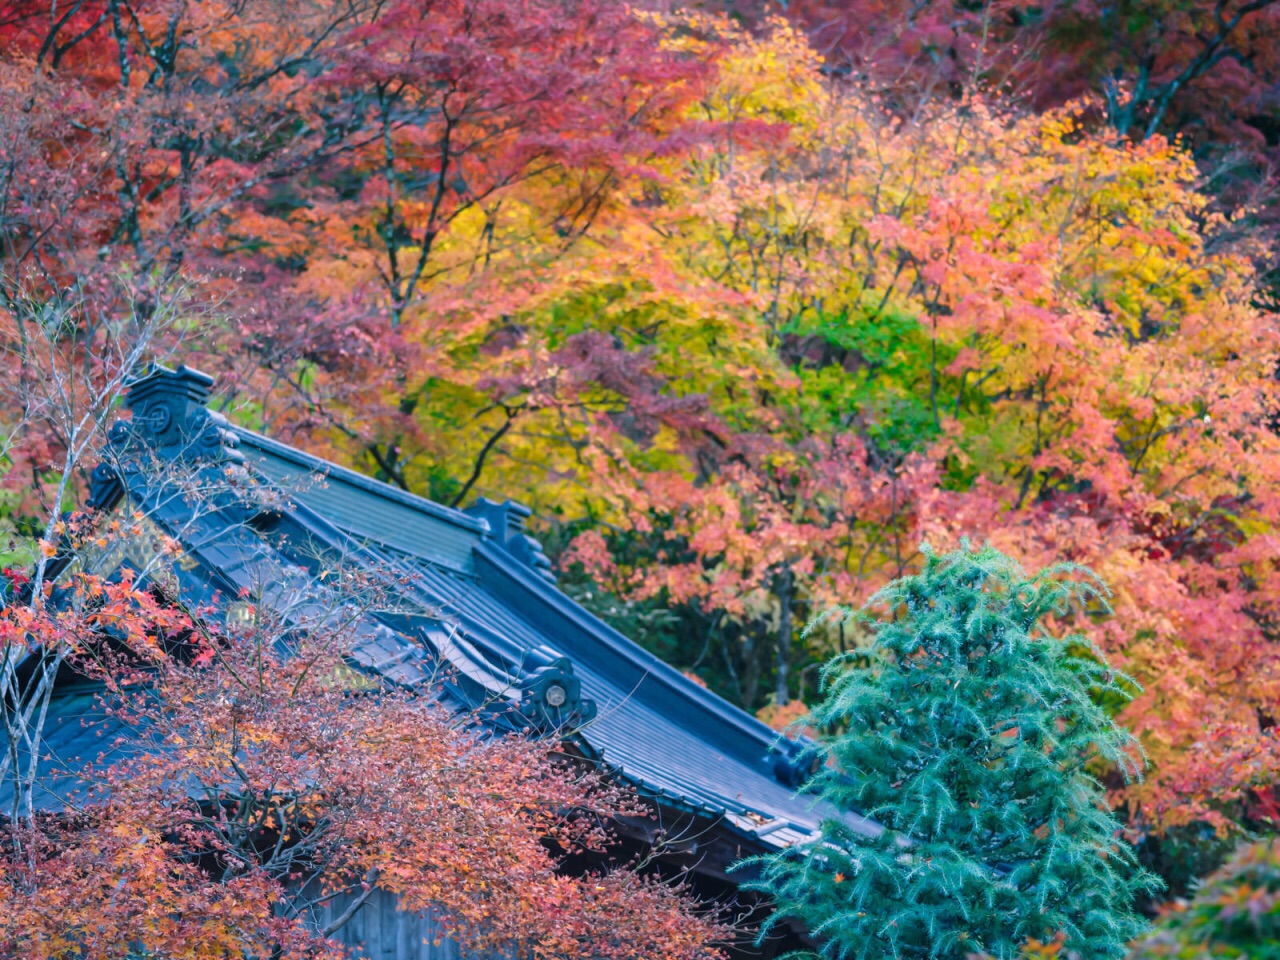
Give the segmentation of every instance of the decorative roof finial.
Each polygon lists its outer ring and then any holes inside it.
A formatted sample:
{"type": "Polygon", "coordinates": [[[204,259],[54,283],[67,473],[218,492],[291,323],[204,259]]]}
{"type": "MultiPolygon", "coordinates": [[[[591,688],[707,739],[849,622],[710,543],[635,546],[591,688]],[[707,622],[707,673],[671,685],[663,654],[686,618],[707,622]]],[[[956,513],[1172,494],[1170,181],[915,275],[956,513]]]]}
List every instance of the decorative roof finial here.
{"type": "Polygon", "coordinates": [[[525,523],[532,513],[528,507],[513,500],[508,500],[500,504],[481,496],[464,512],[484,519],[489,525],[490,533],[495,541],[517,559],[536,570],[542,577],[554,583],[555,577],[550,561],[545,555],[539,542],[527,533],[525,523]]]}
{"type": "Polygon", "coordinates": [[[118,448],[144,446],[164,459],[192,461],[203,460],[242,462],[243,456],[233,449],[239,444],[225,417],[206,408],[215,378],[183,364],[175,370],[151,363],[144,374],[129,386],[125,404],[134,412],[131,422],[116,423],[109,437],[118,448]]]}

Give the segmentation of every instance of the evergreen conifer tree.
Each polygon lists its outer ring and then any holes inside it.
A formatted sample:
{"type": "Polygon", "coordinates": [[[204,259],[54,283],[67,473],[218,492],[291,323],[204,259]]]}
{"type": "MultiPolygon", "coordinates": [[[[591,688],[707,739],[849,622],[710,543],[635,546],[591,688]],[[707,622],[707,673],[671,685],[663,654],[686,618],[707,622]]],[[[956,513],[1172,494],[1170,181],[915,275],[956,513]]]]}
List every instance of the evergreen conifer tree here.
{"type": "Polygon", "coordinates": [[[927,553],[923,573],[893,582],[854,617],[865,625],[869,643],[826,666],[823,699],[807,722],[828,732],[829,763],[805,788],[839,811],[857,811],[884,826],[882,835],[869,839],[833,814],[823,823],[821,842],[757,861],[763,868],[757,887],[771,893],[779,904],[777,918],[792,916],[806,923],[828,957],[844,960],[1015,958],[1026,941],[1065,937],[1063,955],[1096,960],[1123,957],[1127,942],[1145,929],[1133,906],[1136,895],[1159,887],[1159,881],[1139,866],[1091,768],[1096,761],[1133,777],[1141,768],[1136,743],[1094,702],[1097,695],[1126,697],[1122,682],[1088,641],[1078,635],[1059,640],[1046,629],[1045,618],[1066,613],[1075,602],[1101,601],[1101,588],[1086,570],[1058,566],[1028,579],[1012,561],[990,547],[974,550],[967,545],[946,557],[927,553]]]}

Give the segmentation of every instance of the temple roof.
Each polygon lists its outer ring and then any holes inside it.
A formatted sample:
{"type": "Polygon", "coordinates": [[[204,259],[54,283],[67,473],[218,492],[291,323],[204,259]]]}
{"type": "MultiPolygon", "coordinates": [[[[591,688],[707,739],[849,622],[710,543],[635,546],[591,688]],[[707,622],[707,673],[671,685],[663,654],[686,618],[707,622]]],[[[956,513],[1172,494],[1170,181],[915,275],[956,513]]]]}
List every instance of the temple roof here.
{"type": "MultiPolygon", "coordinates": [[[[714,820],[751,851],[781,848],[813,837],[823,813],[795,790],[815,762],[810,744],[783,738],[748,714],[684,676],[578,605],[559,590],[538,542],[525,532],[526,507],[483,500],[464,511],[442,506],[235,425],[205,407],[211,377],[182,366],[176,371],[157,368],[130,389],[133,418],[113,427],[111,449],[96,473],[91,503],[102,510],[127,501],[182,544],[181,589],[191,604],[218,604],[268,582],[283,597],[292,580],[309,578],[318,554],[337,555],[365,569],[386,572],[405,602],[400,614],[369,616],[350,652],[351,665],[386,682],[412,686],[439,681],[441,665],[449,668],[451,694],[461,704],[485,702],[495,724],[535,728],[573,740],[576,750],[600,762],[663,808],[714,820]],[[207,494],[197,509],[190,497],[174,495],[164,468],[181,462],[206,479],[207,494]]],[[[92,722],[100,711],[82,684],[70,684],[54,693],[47,747],[60,767],[93,758],[111,734],[92,722]]],[[[50,774],[41,795],[47,809],[61,805],[70,781],[50,774]]],[[[855,828],[878,833],[877,824],[854,818],[855,828]]]]}

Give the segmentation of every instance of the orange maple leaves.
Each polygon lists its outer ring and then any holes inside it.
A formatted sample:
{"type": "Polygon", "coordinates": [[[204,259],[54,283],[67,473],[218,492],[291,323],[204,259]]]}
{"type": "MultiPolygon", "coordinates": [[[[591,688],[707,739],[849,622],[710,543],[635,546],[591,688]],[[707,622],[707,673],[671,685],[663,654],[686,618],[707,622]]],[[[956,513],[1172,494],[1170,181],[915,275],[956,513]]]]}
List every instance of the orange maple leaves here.
{"type": "Polygon", "coordinates": [[[440,703],[434,688],[413,693],[357,682],[342,657],[350,638],[341,626],[284,634],[283,624],[262,609],[254,623],[220,635],[130,586],[102,584],[84,578],[78,590],[92,612],[71,623],[71,613],[33,614],[25,607],[9,608],[0,619],[11,651],[18,636],[61,656],[98,684],[105,757],[61,757],[32,775],[39,791],[44,777],[59,776],[66,809],[11,820],[0,862],[0,951],[29,957],[62,958],[91,944],[93,956],[123,958],[142,951],[198,957],[338,955],[320,908],[330,896],[358,897],[375,886],[398,896],[401,909],[438,916],[448,934],[472,949],[515,949],[528,956],[713,958],[724,927],[698,912],[679,888],[620,868],[576,877],[560,874],[562,855],[604,850],[613,814],[645,815],[637,799],[557,757],[556,744],[517,736],[495,737],[440,703]]]}

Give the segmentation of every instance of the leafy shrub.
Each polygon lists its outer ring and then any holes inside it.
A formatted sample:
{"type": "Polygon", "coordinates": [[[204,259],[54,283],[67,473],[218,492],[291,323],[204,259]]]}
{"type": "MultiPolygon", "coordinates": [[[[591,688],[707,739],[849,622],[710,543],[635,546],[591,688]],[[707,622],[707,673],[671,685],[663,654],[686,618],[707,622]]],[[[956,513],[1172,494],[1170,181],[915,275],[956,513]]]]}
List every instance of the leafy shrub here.
{"type": "Polygon", "coordinates": [[[1135,948],[1130,960],[1155,960],[1160,957],[1181,960],[1208,960],[1212,958],[1249,958],[1253,960],[1280,960],[1280,839],[1274,839],[1244,846],[1226,864],[1203,883],[1190,903],[1167,914],[1157,926],[1156,931],[1135,948]]]}

